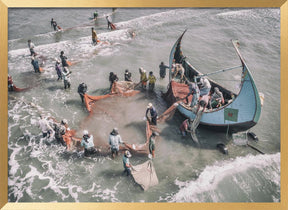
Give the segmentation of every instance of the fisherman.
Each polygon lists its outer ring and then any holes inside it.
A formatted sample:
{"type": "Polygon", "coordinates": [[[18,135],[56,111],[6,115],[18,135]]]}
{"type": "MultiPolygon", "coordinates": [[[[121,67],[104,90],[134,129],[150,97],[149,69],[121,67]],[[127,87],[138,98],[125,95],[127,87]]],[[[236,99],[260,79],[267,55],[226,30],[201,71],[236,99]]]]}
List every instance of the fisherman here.
{"type": "Polygon", "coordinates": [[[68,123],[66,119],[63,119],[60,124],[58,123],[54,123],[55,139],[56,139],[58,143],[62,144],[63,146],[67,146],[66,143],[63,138],[63,135],[65,135],[67,127],[68,127],[68,123]]]}
{"type": "Polygon", "coordinates": [[[115,158],[115,156],[118,156],[119,148],[119,144],[123,144],[124,142],[122,140],[121,136],[120,136],[117,128],[114,128],[110,134],[109,137],[109,143],[111,151],[112,158],[115,158]]]}
{"type": "Polygon", "coordinates": [[[62,81],[62,73],[60,65],[60,60],[58,59],[56,59],[55,69],[57,73],[58,77],[57,81],[61,79],[62,81]]]}
{"type": "Polygon", "coordinates": [[[157,125],[157,118],[158,116],[156,110],[152,104],[153,103],[149,103],[147,107],[146,114],[146,118],[149,122],[150,123],[154,124],[152,125],[157,125]],[[149,120],[148,114],[150,110],[150,112],[151,120],[149,120]]]}
{"type": "Polygon", "coordinates": [[[111,24],[112,26],[112,22],[109,16],[106,16],[107,23],[108,27],[109,30],[109,27],[112,31],[113,30],[111,24]]]}
{"type": "Polygon", "coordinates": [[[189,86],[189,92],[187,96],[186,97],[186,101],[187,105],[189,101],[188,102],[188,98],[191,94],[193,96],[192,99],[190,106],[190,107],[194,107],[198,102],[200,94],[200,91],[196,83],[191,82],[190,83],[187,79],[185,83],[189,86]]]}
{"type": "Polygon", "coordinates": [[[164,79],[166,75],[166,69],[169,69],[169,66],[167,66],[163,63],[165,62],[161,62],[159,66],[160,72],[159,70],[160,78],[164,79]]]}
{"type": "Polygon", "coordinates": [[[92,32],[92,39],[93,45],[97,45],[97,41],[98,37],[97,39],[97,34],[94,28],[94,27],[91,28],[92,32]]]}
{"type": "Polygon", "coordinates": [[[12,78],[12,76],[8,75],[8,91],[14,91],[14,86],[12,78]]]}
{"type": "Polygon", "coordinates": [[[41,129],[43,138],[48,137],[46,138],[50,138],[54,134],[53,130],[49,124],[48,120],[47,120],[43,117],[45,116],[41,114],[40,116],[40,120],[38,121],[40,129],[41,129]]]}
{"type": "Polygon", "coordinates": [[[34,56],[32,56],[31,59],[31,63],[34,69],[35,73],[40,73],[40,69],[38,61],[36,60],[34,56]]]}
{"type": "Polygon", "coordinates": [[[148,79],[149,83],[149,90],[152,91],[154,90],[156,81],[156,77],[154,76],[152,70],[151,72],[150,70],[148,79]]]}
{"type": "Polygon", "coordinates": [[[131,154],[127,149],[124,153],[122,160],[123,160],[123,165],[124,169],[123,173],[126,173],[127,176],[131,175],[131,169],[132,165],[130,163],[129,158],[133,156],[131,154]]]}
{"type": "Polygon", "coordinates": [[[110,92],[112,93],[115,91],[112,91],[112,87],[114,83],[115,81],[116,83],[119,79],[117,75],[118,74],[113,73],[115,72],[110,72],[109,78],[110,84],[110,92]]]}
{"type": "Polygon", "coordinates": [[[139,69],[140,77],[140,79],[141,87],[145,89],[146,89],[147,81],[148,81],[147,77],[146,70],[144,70],[141,66],[139,69]]]}
{"type": "Polygon", "coordinates": [[[211,97],[211,107],[214,108],[218,108],[222,106],[223,103],[224,105],[224,98],[222,93],[217,86],[216,88],[215,86],[214,91],[214,92],[211,97]]]}
{"type": "Polygon", "coordinates": [[[94,20],[97,20],[98,14],[97,10],[96,10],[93,15],[94,16],[94,20]]]}
{"type": "Polygon", "coordinates": [[[64,56],[64,51],[61,51],[60,54],[60,56],[63,68],[64,67],[68,67],[69,66],[67,62],[67,58],[68,57],[64,56]]]}
{"type": "Polygon", "coordinates": [[[200,96],[207,95],[209,94],[211,89],[211,85],[209,81],[206,77],[201,77],[199,84],[200,86],[200,96]]]}
{"type": "Polygon", "coordinates": [[[202,111],[203,112],[204,112],[209,103],[210,97],[209,95],[202,95],[204,96],[200,96],[198,105],[196,113],[198,113],[198,112],[201,106],[203,108],[202,111]]]}
{"type": "Polygon", "coordinates": [[[182,123],[180,127],[180,130],[183,137],[185,137],[189,131],[190,133],[191,131],[191,127],[192,123],[190,118],[186,119],[182,122],[182,123]]]}
{"type": "Polygon", "coordinates": [[[184,80],[184,73],[185,71],[182,65],[183,64],[176,63],[174,68],[173,77],[174,78],[176,78],[177,75],[180,74],[180,82],[181,84],[184,80]]]}
{"type": "Polygon", "coordinates": [[[63,70],[62,74],[64,83],[64,89],[70,88],[71,84],[70,74],[73,72],[69,71],[68,67],[64,67],[63,70]]]}
{"type": "Polygon", "coordinates": [[[127,81],[132,82],[132,76],[131,71],[130,73],[128,69],[126,69],[125,72],[124,77],[126,82],[127,81]]]}
{"type": "Polygon", "coordinates": [[[87,85],[84,83],[80,83],[82,84],[79,84],[78,88],[78,92],[81,98],[82,103],[84,103],[84,96],[87,91],[87,85]]]}
{"type": "Polygon", "coordinates": [[[153,159],[155,156],[155,142],[157,134],[154,132],[153,131],[149,139],[149,151],[152,156],[153,159]]]}
{"type": "Polygon", "coordinates": [[[28,47],[30,51],[30,55],[33,56],[37,55],[36,54],[34,50],[35,46],[33,42],[30,40],[28,40],[28,47]]]}
{"type": "Polygon", "coordinates": [[[94,144],[93,135],[89,134],[90,133],[86,130],[84,130],[83,133],[83,137],[81,141],[81,146],[84,147],[84,156],[86,156],[86,157],[97,153],[97,151],[94,146],[94,144]]]}
{"type": "Polygon", "coordinates": [[[56,22],[52,17],[51,22],[51,28],[53,25],[54,31],[57,31],[57,23],[56,22]]]}

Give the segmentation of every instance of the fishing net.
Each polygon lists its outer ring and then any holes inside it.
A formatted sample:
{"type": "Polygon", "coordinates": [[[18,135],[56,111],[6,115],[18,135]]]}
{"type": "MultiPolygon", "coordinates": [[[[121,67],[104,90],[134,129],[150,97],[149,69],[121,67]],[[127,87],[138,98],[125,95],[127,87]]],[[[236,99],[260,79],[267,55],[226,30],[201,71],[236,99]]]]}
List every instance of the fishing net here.
{"type": "Polygon", "coordinates": [[[140,92],[140,91],[134,89],[136,85],[136,84],[132,82],[121,81],[119,82],[114,82],[111,89],[111,93],[109,94],[97,96],[93,96],[86,94],[84,94],[85,104],[88,111],[90,112],[92,111],[92,107],[91,107],[96,101],[107,98],[112,97],[116,95],[127,97],[133,96],[140,92]]]}
{"type": "MultiPolygon", "coordinates": [[[[179,103],[181,102],[186,103],[186,96],[188,95],[189,91],[189,86],[183,83],[179,83],[174,81],[171,81],[168,90],[165,94],[163,94],[164,99],[170,104],[170,107],[162,114],[157,119],[160,123],[171,119],[175,113],[176,110],[179,103]]],[[[194,95],[190,95],[187,99],[189,101],[191,101],[193,96],[194,95]]]]}
{"type": "Polygon", "coordinates": [[[146,142],[143,144],[125,144],[125,146],[129,149],[132,154],[137,154],[148,155],[150,153],[149,150],[149,142],[150,136],[151,136],[153,131],[158,131],[157,127],[153,125],[150,125],[148,119],[146,122],[146,142]]]}
{"type": "Polygon", "coordinates": [[[159,183],[157,175],[155,169],[151,160],[149,160],[141,164],[137,165],[132,167],[131,173],[136,183],[137,183],[142,187],[144,191],[148,190],[150,186],[151,187],[156,185],[159,183]]]}

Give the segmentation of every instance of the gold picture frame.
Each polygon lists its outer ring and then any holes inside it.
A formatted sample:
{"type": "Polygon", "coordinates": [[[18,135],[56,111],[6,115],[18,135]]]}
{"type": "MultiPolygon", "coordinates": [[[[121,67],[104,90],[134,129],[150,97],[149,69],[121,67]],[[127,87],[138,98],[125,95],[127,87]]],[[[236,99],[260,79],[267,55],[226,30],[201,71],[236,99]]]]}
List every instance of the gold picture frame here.
{"type": "Polygon", "coordinates": [[[256,209],[263,210],[267,209],[288,210],[288,148],[287,135],[288,129],[287,125],[288,115],[288,94],[286,83],[288,80],[288,0],[228,0],[181,0],[177,1],[169,0],[146,1],[136,0],[47,0],[0,0],[0,64],[1,68],[0,77],[0,138],[1,136],[0,145],[0,208],[4,210],[13,209],[41,210],[50,209],[56,210],[59,209],[84,209],[88,210],[93,209],[99,209],[103,210],[110,209],[124,209],[128,210],[137,209],[137,210],[159,208],[167,210],[172,209],[214,209],[225,209],[229,210],[256,209]],[[8,135],[7,131],[8,125],[8,113],[7,109],[8,99],[7,76],[8,72],[8,8],[28,8],[38,8],[45,7],[53,8],[66,7],[73,8],[79,7],[83,8],[96,7],[153,7],[203,7],[207,8],[216,7],[246,8],[263,7],[280,8],[281,14],[281,107],[281,201],[278,203],[132,203],[38,203],[8,203],[8,147],[7,143],[8,135]]]}

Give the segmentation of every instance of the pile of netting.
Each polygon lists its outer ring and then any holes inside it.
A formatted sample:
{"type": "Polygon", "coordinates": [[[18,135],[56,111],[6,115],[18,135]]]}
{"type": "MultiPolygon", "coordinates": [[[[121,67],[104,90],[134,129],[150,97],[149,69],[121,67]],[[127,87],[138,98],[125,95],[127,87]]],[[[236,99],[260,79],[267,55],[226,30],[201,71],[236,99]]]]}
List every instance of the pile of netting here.
{"type": "MultiPolygon", "coordinates": [[[[169,105],[171,105],[176,102],[181,102],[181,101],[185,102],[186,99],[185,99],[189,92],[189,86],[184,83],[180,83],[173,81],[171,81],[167,92],[164,94],[163,95],[164,99],[168,102],[169,105]]],[[[189,102],[190,101],[192,100],[192,96],[191,94],[188,98],[189,102]]]]}

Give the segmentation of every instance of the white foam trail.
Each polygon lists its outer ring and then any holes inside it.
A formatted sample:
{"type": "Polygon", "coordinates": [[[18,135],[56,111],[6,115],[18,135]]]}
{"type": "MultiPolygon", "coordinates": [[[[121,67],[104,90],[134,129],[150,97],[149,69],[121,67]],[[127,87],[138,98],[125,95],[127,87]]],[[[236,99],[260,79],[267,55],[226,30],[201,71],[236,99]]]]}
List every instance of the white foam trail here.
{"type": "Polygon", "coordinates": [[[279,186],[280,185],[280,153],[270,155],[259,155],[255,156],[249,155],[245,157],[238,157],[234,160],[227,161],[221,162],[217,162],[211,166],[207,166],[200,175],[197,180],[193,181],[187,183],[176,180],[175,183],[177,185],[181,188],[177,194],[170,200],[173,202],[203,202],[196,196],[206,192],[211,192],[217,188],[218,183],[222,181],[225,177],[234,175],[238,173],[243,172],[250,168],[256,168],[260,170],[268,166],[275,165],[277,166],[277,170],[279,170],[279,173],[273,172],[270,174],[268,174],[269,178],[270,179],[279,186]]]}

